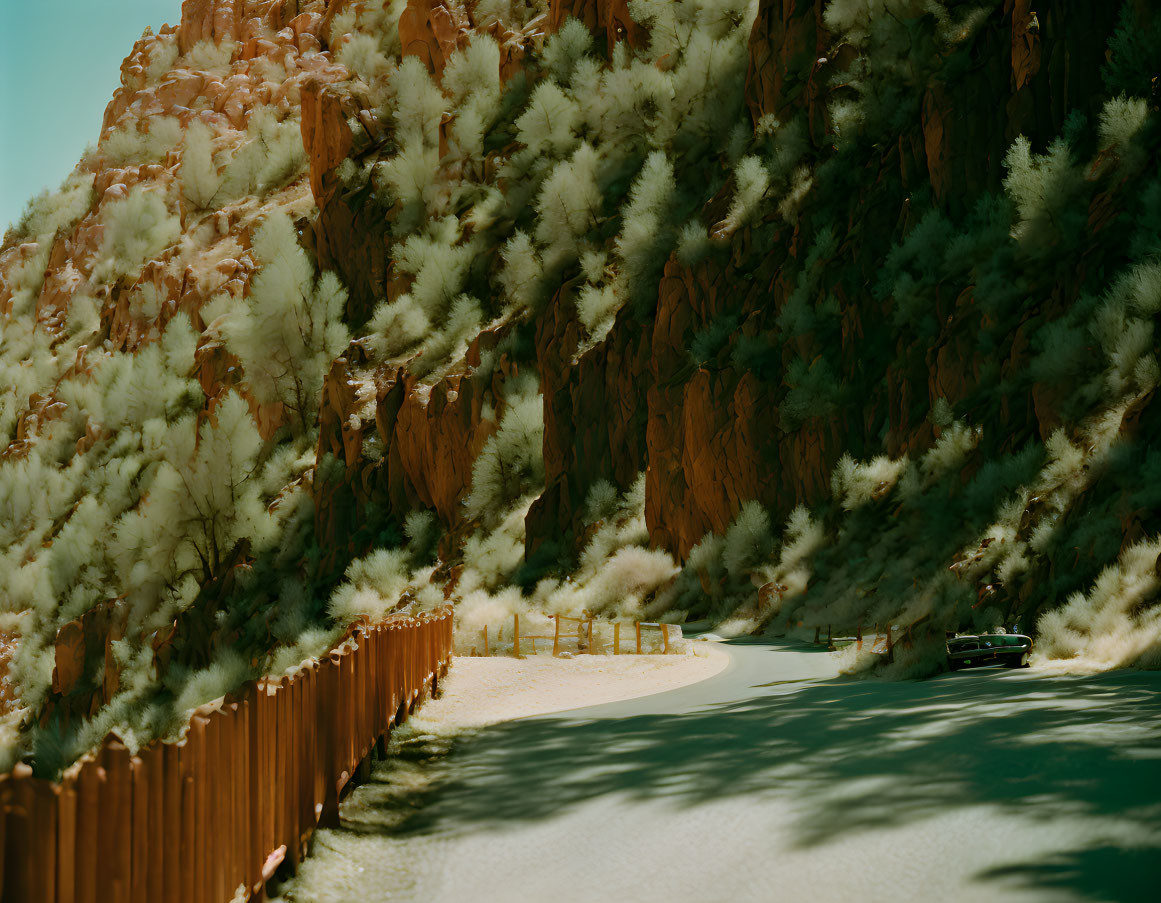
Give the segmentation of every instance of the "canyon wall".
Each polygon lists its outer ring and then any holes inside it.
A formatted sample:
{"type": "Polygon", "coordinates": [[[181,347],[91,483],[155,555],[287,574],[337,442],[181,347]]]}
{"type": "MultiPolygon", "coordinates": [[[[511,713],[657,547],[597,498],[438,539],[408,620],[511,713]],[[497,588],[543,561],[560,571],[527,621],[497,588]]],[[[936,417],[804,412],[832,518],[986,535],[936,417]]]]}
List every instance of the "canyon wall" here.
{"type": "Polygon", "coordinates": [[[458,603],[468,613],[522,605],[675,618],[739,618],[747,629],[893,623],[935,649],[947,630],[1019,622],[1065,658],[1097,643],[1086,605],[1113,612],[1124,642],[1102,662],[1143,661],[1157,645],[1158,421],[1155,320],[1161,301],[1157,270],[1158,18],[1150,4],[1003,0],[972,6],[892,0],[879,5],[820,0],[517,0],[507,3],[442,0],[185,0],[180,25],[145,34],[127,57],[97,145],[59,192],[37,198],[0,250],[0,363],[11,388],[0,400],[0,488],[13,515],[3,546],[0,694],[45,762],[119,724],[148,737],[171,728],[177,705],[315,650],[341,624],[380,608],[458,603]],[[37,498],[17,491],[33,478],[51,488],[37,498]]]}

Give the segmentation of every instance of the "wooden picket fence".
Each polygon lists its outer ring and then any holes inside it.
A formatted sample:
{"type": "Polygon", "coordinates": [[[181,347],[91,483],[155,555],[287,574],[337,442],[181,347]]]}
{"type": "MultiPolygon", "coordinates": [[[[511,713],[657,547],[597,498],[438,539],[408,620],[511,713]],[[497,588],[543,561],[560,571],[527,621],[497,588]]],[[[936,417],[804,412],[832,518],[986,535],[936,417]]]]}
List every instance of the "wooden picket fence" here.
{"type": "MultiPolygon", "coordinates": [[[[551,641],[553,657],[560,654],[562,641],[572,642],[573,638],[571,626],[566,634],[562,625],[576,625],[575,639],[578,651],[595,654],[599,651],[594,641],[594,623],[597,619],[586,611],[579,616],[552,614],[544,616],[554,623],[553,634],[531,634],[521,631],[520,613],[512,614],[511,655],[520,658],[525,648],[535,655],[537,651],[536,640],[551,641]]],[[[680,626],[653,622],[630,621],[635,631],[634,648],[635,654],[642,655],[642,630],[656,630],[661,638],[663,655],[671,651],[670,627],[678,631],[678,639],[681,639],[680,626]]],[[[483,656],[491,656],[493,647],[489,640],[489,627],[486,623],[481,630],[481,646],[472,646],[470,654],[475,656],[481,648],[483,656]]],[[[611,649],[612,655],[621,655],[621,632],[622,622],[614,621],[612,642],[603,648],[611,649]]],[[[495,638],[497,644],[503,643],[505,624],[501,626],[495,638]]]]}
{"type": "Polygon", "coordinates": [[[134,754],[113,739],[69,769],[58,783],[32,777],[25,764],[0,779],[0,902],[6,903],[139,903],[164,899],[179,903],[226,903],[233,898],[262,899],[268,879],[299,864],[317,825],[337,823],[339,795],[357,770],[367,772],[373,747],[435,688],[451,662],[453,616],[449,610],[356,627],[349,643],[292,678],[262,681],[231,698],[198,708],[181,743],[153,743],[134,754]]]}

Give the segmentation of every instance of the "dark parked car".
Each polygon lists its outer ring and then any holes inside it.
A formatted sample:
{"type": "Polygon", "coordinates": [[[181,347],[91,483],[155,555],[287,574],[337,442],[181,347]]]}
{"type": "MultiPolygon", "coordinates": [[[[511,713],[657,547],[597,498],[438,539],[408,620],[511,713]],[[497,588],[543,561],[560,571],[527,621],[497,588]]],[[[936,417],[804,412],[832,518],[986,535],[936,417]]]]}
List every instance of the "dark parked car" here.
{"type": "Polygon", "coordinates": [[[1026,667],[1032,647],[1032,641],[1028,636],[1010,633],[974,636],[957,636],[947,640],[948,665],[950,670],[957,670],[961,668],[997,664],[1012,668],[1026,667]]]}

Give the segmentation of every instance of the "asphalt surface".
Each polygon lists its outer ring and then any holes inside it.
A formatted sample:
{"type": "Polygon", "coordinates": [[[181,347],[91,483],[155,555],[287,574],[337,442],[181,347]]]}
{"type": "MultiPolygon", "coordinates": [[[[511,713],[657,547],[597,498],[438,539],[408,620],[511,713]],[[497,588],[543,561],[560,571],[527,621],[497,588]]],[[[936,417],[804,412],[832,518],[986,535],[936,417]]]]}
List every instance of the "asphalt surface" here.
{"type": "Polygon", "coordinates": [[[992,668],[946,674],[926,681],[895,682],[836,678],[833,657],[809,648],[737,642],[727,644],[731,665],[709,680],[663,694],[497,725],[455,742],[418,738],[349,798],[343,830],[323,832],[289,897],[299,901],[366,900],[582,903],[617,900],[639,903],[709,901],[1156,901],[1161,893],[1161,674],[1133,671],[1074,678],[992,668]]]}

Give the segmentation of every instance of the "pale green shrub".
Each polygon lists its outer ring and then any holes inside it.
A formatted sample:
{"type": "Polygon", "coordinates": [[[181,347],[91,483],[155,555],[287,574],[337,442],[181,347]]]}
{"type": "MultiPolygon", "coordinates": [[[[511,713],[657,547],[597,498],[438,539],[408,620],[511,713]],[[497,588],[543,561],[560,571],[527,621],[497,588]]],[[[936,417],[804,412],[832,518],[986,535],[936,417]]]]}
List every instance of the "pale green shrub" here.
{"type": "Polygon", "coordinates": [[[42,236],[51,236],[62,230],[70,229],[91,209],[94,198],[92,187],[94,177],[92,173],[74,172],[67,177],[56,192],[42,191],[31,199],[15,228],[17,234],[37,241],[42,236]]]}
{"type": "Polygon", "coordinates": [[[262,269],[252,278],[245,305],[236,306],[221,328],[227,347],[241,360],[248,385],[261,402],[281,401],[298,416],[302,430],[317,409],[322,382],[331,361],[347,344],[350,338],[341,319],[347,295],[335,274],[325,273],[316,279],[314,267],[298,243],[293,224],[284,212],[270,213],[253,237],[253,250],[262,269]]]}
{"type": "Polygon", "coordinates": [[[176,34],[155,36],[151,44],[145,74],[147,83],[152,84],[157,82],[175,66],[179,56],[179,51],[176,34]]]}
{"type": "Polygon", "coordinates": [[[141,266],[177,240],[181,230],[179,219],[169,212],[164,192],[139,185],[133,187],[126,198],[110,202],[102,207],[100,217],[106,229],[100,252],[100,262],[93,272],[97,278],[110,280],[134,274],[140,270],[141,266]]]}
{"type": "Polygon", "coordinates": [[[774,541],[770,528],[769,516],[759,503],[751,501],[745,503],[724,535],[724,545],[721,552],[722,562],[726,570],[732,577],[737,578],[747,575],[767,560],[773,549],[774,541]]]}
{"type": "Polygon", "coordinates": [[[577,295],[576,303],[578,318],[594,340],[600,340],[612,325],[613,319],[623,303],[613,286],[596,287],[591,285],[585,285],[577,295]]]}
{"type": "Polygon", "coordinates": [[[885,456],[878,456],[866,464],[858,463],[848,454],[844,454],[832,471],[831,484],[833,494],[845,510],[851,510],[886,495],[895,485],[908,463],[906,458],[892,460],[885,456]]]}
{"type": "Polygon", "coordinates": [[[156,116],[144,121],[134,121],[124,126],[111,130],[100,144],[101,151],[112,164],[119,165],[152,163],[160,161],[182,141],[183,131],[179,119],[169,116],[156,116]],[[138,130],[142,124],[148,124],[148,129],[143,133],[138,130]]]}
{"type": "Polygon", "coordinates": [[[530,236],[526,233],[518,230],[512,235],[501,251],[504,265],[500,275],[500,280],[510,301],[516,310],[532,310],[536,309],[543,273],[543,264],[530,236]]]}
{"type": "Polygon", "coordinates": [[[551,268],[569,260],[578,258],[581,251],[580,239],[594,226],[602,205],[602,196],[597,180],[598,153],[589,143],[582,143],[568,160],[556,165],[545,180],[536,200],[537,223],[536,238],[546,248],[545,255],[546,265],[551,268]]]}
{"type": "Polygon", "coordinates": [[[1062,660],[1066,666],[1098,670],[1135,665],[1152,668],[1161,667],[1161,608],[1155,604],[1160,586],[1155,566],[1161,551],[1161,543],[1146,540],[1126,549],[1117,562],[1103,570],[1089,592],[1073,594],[1062,608],[1045,613],[1039,621],[1037,655],[1045,658],[1062,660]]]}
{"type": "Polygon", "coordinates": [[[525,384],[522,392],[506,399],[506,408],[496,433],[489,438],[473,465],[471,488],[464,502],[467,516],[473,519],[493,520],[496,512],[507,510],[512,503],[529,491],[541,485],[544,478],[542,451],[543,437],[543,402],[534,384],[525,384]]]}
{"type": "Polygon", "coordinates": [[[218,206],[249,195],[260,197],[306,170],[307,158],[301,135],[301,124],[298,116],[290,116],[280,120],[274,108],[267,106],[251,111],[241,145],[235,150],[221,175],[221,184],[213,196],[218,206]]]}
{"type": "Polygon", "coordinates": [[[546,79],[538,84],[525,111],[516,121],[518,139],[531,152],[537,154],[546,153],[560,157],[577,146],[578,138],[576,132],[580,116],[580,108],[577,102],[566,94],[557,83],[546,79]]]}
{"type": "Polygon", "coordinates": [[[432,324],[426,313],[410,295],[403,295],[394,302],[382,302],[376,308],[368,326],[370,333],[365,340],[381,359],[392,359],[416,347],[429,332],[432,324]]]}
{"type": "Polygon", "coordinates": [[[1040,254],[1059,251],[1062,242],[1066,247],[1077,240],[1083,229],[1086,212],[1081,202],[1085,187],[1083,172],[1074,160],[1070,146],[1063,137],[1053,141],[1045,155],[1033,154],[1028,139],[1021,137],[1013,144],[1004,160],[1007,175],[1004,181],[1005,191],[1014,202],[1018,217],[1011,234],[1029,253],[1040,254]]]}
{"type": "Polygon", "coordinates": [[[379,79],[387,76],[391,70],[391,64],[381,50],[377,38],[369,34],[355,32],[346,36],[335,54],[335,59],[366,83],[372,84],[379,79]]]}
{"type": "Polygon", "coordinates": [[[196,118],[187,127],[179,173],[184,197],[197,209],[205,209],[211,206],[221,186],[221,178],[215,163],[212,133],[207,125],[196,118]]]}
{"type": "Polygon", "coordinates": [[[187,68],[216,75],[224,75],[229,70],[234,53],[238,45],[233,39],[225,38],[220,42],[216,44],[208,40],[202,40],[193,45],[181,60],[187,68]]]}

